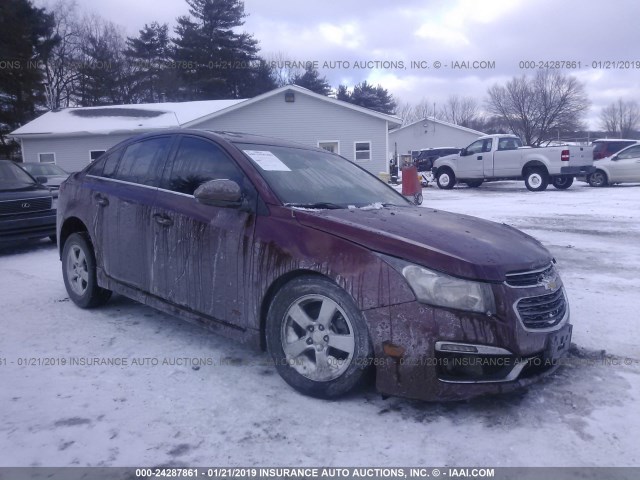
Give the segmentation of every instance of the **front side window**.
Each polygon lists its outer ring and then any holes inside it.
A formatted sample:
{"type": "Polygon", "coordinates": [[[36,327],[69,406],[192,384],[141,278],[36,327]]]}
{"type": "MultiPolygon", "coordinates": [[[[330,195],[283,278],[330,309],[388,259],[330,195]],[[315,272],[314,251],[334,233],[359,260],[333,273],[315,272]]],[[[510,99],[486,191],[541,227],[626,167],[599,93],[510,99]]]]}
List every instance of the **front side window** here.
{"type": "MultiPolygon", "coordinates": [[[[158,186],[162,175],[163,161],[170,146],[171,142],[171,137],[165,136],[145,140],[134,143],[130,145],[126,148],[117,168],[114,178],[120,180],[150,186],[158,186]]],[[[109,176],[105,165],[103,172],[103,176],[109,176]]]]}
{"type": "Polygon", "coordinates": [[[194,137],[183,137],[170,169],[166,169],[171,172],[163,181],[161,187],[165,189],[185,194],[192,195],[199,186],[208,181],[216,179],[227,179],[232,180],[242,186],[243,175],[239,168],[218,146],[208,141],[194,137]]]}
{"type": "Polygon", "coordinates": [[[467,155],[471,155],[473,154],[480,153],[481,152],[483,148],[484,140],[477,140],[467,147],[466,152],[467,150],[467,155]]]}
{"type": "Polygon", "coordinates": [[[371,160],[371,142],[365,141],[367,142],[355,142],[355,161],[366,161],[371,160]]]}
{"type": "Polygon", "coordinates": [[[635,158],[640,157],[640,146],[635,146],[627,149],[618,154],[618,159],[622,159],[635,158]]]}

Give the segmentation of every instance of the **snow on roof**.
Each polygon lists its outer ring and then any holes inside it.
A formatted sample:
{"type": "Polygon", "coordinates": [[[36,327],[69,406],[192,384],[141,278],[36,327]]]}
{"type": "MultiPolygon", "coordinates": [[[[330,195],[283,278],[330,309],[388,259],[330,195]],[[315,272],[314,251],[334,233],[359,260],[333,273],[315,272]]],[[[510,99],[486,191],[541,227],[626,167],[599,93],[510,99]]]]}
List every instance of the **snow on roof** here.
{"type": "Polygon", "coordinates": [[[227,108],[244,101],[244,99],[218,100],[181,102],[104,106],[100,107],[68,108],[57,111],[50,111],[12,132],[15,136],[42,134],[76,134],[80,133],[99,134],[106,134],[120,132],[143,131],[161,128],[176,128],[192,121],[210,114],[227,108]]]}
{"type": "Polygon", "coordinates": [[[388,133],[396,133],[420,123],[431,122],[445,126],[451,127],[456,129],[480,136],[485,134],[482,132],[441,120],[437,119],[433,117],[427,117],[411,123],[392,130],[388,133]]]}

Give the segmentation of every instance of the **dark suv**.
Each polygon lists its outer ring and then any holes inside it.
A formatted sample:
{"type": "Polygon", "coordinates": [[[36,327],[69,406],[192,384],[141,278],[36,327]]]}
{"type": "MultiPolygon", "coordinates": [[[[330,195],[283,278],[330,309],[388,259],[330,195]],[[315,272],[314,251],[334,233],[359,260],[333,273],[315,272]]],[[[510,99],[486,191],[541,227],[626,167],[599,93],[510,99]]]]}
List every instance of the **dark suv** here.
{"type": "Polygon", "coordinates": [[[599,160],[603,158],[611,156],[626,147],[634,144],[638,142],[638,140],[621,139],[599,139],[592,142],[593,150],[593,160],[599,160]]]}
{"type": "Polygon", "coordinates": [[[94,307],[106,302],[113,291],[267,350],[283,379],[304,394],[331,398],[351,391],[374,367],[377,389],[384,393],[423,399],[458,399],[519,388],[553,371],[569,348],[571,333],[568,303],[551,255],[538,241],[511,227],[471,217],[413,206],[392,188],[350,161],[324,150],[260,136],[180,130],[138,136],[117,145],[81,172],[72,175],[61,187],[58,214],[59,243],[63,277],[70,298],[81,307],[94,307]]]}
{"type": "Polygon", "coordinates": [[[50,237],[55,241],[56,223],[56,214],[54,200],[49,189],[40,184],[37,180],[13,162],[8,160],[0,160],[0,242],[5,242],[36,238],[50,237]]]}
{"type": "Polygon", "coordinates": [[[443,147],[439,148],[430,148],[412,152],[412,158],[419,172],[431,172],[434,161],[443,156],[451,155],[460,153],[461,149],[452,147],[443,147]]]}

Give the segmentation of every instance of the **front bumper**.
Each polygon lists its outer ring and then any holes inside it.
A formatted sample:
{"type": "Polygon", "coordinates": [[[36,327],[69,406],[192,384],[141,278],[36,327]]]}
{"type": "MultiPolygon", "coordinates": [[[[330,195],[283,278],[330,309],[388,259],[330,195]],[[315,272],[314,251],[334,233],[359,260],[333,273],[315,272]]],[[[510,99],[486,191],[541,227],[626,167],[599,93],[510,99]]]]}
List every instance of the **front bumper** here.
{"type": "Polygon", "coordinates": [[[10,242],[29,239],[48,237],[56,234],[56,210],[48,210],[50,211],[21,215],[12,215],[0,217],[0,242],[10,242]]]}
{"type": "Polygon", "coordinates": [[[588,175],[596,171],[596,167],[591,165],[592,166],[571,166],[561,167],[560,171],[562,175],[575,175],[573,176],[582,175],[588,175]]]}
{"type": "Polygon", "coordinates": [[[544,288],[513,289],[504,285],[493,286],[498,308],[497,315],[490,317],[483,315],[437,308],[414,302],[364,312],[378,339],[373,338],[377,362],[376,388],[382,393],[430,401],[461,400],[483,395],[503,393],[519,389],[537,381],[555,371],[569,350],[572,326],[569,322],[569,305],[559,323],[552,327],[538,330],[527,328],[518,316],[514,306],[519,299],[549,294],[544,288]]]}

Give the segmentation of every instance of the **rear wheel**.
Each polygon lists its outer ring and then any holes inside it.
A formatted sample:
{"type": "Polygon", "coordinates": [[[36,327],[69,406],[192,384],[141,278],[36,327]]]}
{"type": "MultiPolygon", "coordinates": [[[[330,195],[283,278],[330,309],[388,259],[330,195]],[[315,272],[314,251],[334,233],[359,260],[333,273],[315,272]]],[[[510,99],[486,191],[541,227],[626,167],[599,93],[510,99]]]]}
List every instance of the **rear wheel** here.
{"type": "Polygon", "coordinates": [[[96,263],[93,249],[87,235],[83,233],[74,233],[67,238],[64,245],[62,259],[62,270],[64,282],[69,296],[74,303],[82,308],[92,308],[104,304],[111,297],[111,291],[98,286],[96,276],[96,263]]]}
{"type": "Polygon", "coordinates": [[[527,189],[531,191],[542,191],[546,190],[549,181],[547,173],[544,169],[540,168],[533,168],[528,170],[525,174],[525,184],[527,189]]]}
{"type": "Polygon", "coordinates": [[[608,180],[607,176],[605,172],[601,170],[597,170],[597,171],[593,173],[588,176],[587,180],[590,186],[595,187],[603,187],[608,184],[608,180]]]}
{"type": "Polygon", "coordinates": [[[473,180],[467,181],[465,182],[469,188],[476,188],[482,185],[482,184],[484,180],[482,179],[478,180],[473,180]]]}
{"type": "Polygon", "coordinates": [[[456,181],[455,174],[449,168],[445,168],[437,172],[437,179],[436,177],[438,187],[442,189],[452,189],[455,185],[456,181]]]}
{"type": "Polygon", "coordinates": [[[569,188],[573,183],[574,179],[574,177],[570,176],[557,176],[552,178],[552,183],[555,188],[561,190],[569,188]]]}
{"type": "Polygon", "coordinates": [[[303,394],[323,398],[337,397],[351,391],[365,378],[373,354],[367,328],[361,313],[349,295],[340,287],[323,277],[305,276],[294,279],[285,285],[274,297],[267,316],[266,333],[267,347],[282,378],[291,386],[303,394]]]}

